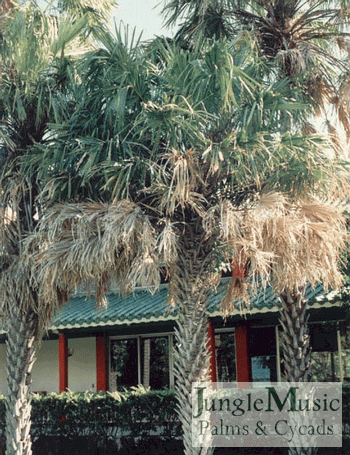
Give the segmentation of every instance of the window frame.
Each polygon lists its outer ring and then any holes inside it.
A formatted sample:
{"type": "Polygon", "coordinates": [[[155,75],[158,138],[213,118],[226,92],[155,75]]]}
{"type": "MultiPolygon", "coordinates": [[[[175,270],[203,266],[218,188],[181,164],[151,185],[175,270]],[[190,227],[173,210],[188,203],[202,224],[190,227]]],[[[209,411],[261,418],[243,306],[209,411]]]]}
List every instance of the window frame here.
{"type": "MultiPolygon", "coordinates": [[[[170,390],[174,388],[174,357],[173,353],[174,341],[174,332],[161,332],[159,333],[149,333],[134,335],[122,335],[112,336],[108,337],[108,357],[109,371],[108,369],[109,384],[111,385],[112,381],[111,360],[111,344],[114,340],[118,340],[137,339],[137,355],[138,377],[138,385],[143,385],[141,379],[142,379],[141,350],[141,343],[142,339],[157,338],[168,337],[168,344],[169,354],[168,358],[169,364],[169,388],[170,390]]],[[[109,386],[110,391],[115,391],[110,388],[109,386]]]]}

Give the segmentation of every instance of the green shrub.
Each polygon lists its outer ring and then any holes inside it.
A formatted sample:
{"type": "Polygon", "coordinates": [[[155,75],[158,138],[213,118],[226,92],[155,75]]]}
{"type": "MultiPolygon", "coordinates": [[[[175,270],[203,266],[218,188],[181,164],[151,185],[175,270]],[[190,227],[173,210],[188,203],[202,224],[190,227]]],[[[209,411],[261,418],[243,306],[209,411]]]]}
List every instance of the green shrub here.
{"type": "MultiPolygon", "coordinates": [[[[74,392],[56,393],[51,393],[45,396],[34,394],[32,398],[32,435],[35,439],[41,436],[62,436],[68,438],[91,435],[101,438],[113,438],[120,436],[134,441],[151,436],[156,435],[164,439],[181,438],[181,428],[176,415],[176,399],[173,391],[147,391],[141,388],[136,388],[126,392],[102,392],[94,393],[89,391],[81,393],[74,392]]],[[[5,397],[0,396],[0,433],[5,430],[5,397]]]]}
{"type": "Polygon", "coordinates": [[[32,408],[32,433],[35,437],[46,435],[71,437],[85,435],[93,435],[103,437],[113,437],[122,435],[136,439],[156,434],[164,438],[176,438],[181,436],[181,430],[176,415],[176,401],[173,391],[148,391],[138,388],[131,391],[122,393],[116,392],[112,393],[106,392],[94,393],[90,392],[78,393],[68,392],[59,394],[53,393],[46,396],[33,395],[32,408]]]}

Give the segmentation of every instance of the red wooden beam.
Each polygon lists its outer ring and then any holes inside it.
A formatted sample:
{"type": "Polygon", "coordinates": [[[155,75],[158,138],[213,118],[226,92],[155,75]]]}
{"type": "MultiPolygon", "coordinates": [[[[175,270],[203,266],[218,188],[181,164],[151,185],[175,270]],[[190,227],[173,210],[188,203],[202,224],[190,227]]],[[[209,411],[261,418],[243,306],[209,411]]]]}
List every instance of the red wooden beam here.
{"type": "Polygon", "coordinates": [[[246,270],[245,269],[245,265],[241,263],[237,262],[233,262],[232,265],[232,274],[233,278],[244,278],[246,270]]]}
{"type": "Polygon", "coordinates": [[[239,326],[235,328],[235,336],[236,358],[237,382],[250,382],[250,364],[248,344],[248,330],[247,326],[239,326]]]}
{"type": "Polygon", "coordinates": [[[96,391],[108,391],[108,370],[107,365],[108,367],[107,356],[107,340],[105,334],[100,334],[96,336],[96,391]]]}
{"type": "Polygon", "coordinates": [[[215,331],[212,323],[209,319],[208,326],[208,342],[207,344],[210,357],[210,376],[211,382],[217,382],[217,372],[216,359],[215,338],[215,331]]]}
{"type": "Polygon", "coordinates": [[[68,390],[68,344],[66,336],[64,333],[59,333],[59,391],[60,393],[68,390]]]}
{"type": "MultiPolygon", "coordinates": [[[[248,330],[247,326],[239,326],[235,328],[236,364],[237,376],[237,382],[241,383],[250,381],[250,365],[248,337],[248,330]]],[[[245,264],[242,263],[236,260],[232,261],[232,275],[233,279],[244,279],[246,272],[245,264]]]]}

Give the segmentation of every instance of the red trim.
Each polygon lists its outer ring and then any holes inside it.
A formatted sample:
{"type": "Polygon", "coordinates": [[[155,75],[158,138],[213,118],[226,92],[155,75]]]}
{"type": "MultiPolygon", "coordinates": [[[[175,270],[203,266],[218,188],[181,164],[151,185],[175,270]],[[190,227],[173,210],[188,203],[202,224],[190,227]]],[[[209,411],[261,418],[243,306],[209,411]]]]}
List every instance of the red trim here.
{"type": "Polygon", "coordinates": [[[209,319],[208,326],[208,342],[207,344],[210,357],[210,374],[211,382],[217,382],[217,373],[216,358],[215,337],[215,332],[214,327],[211,321],[209,319]]]}
{"type": "Polygon", "coordinates": [[[60,393],[68,390],[68,344],[66,336],[64,333],[59,333],[59,391],[60,393]]]}
{"type": "Polygon", "coordinates": [[[235,278],[244,278],[245,276],[245,268],[244,264],[236,262],[233,262],[232,265],[232,277],[235,278]]]}
{"type": "Polygon", "coordinates": [[[96,338],[96,391],[108,391],[108,371],[107,364],[108,366],[107,359],[107,341],[105,335],[97,335],[96,338]]]}
{"type": "Polygon", "coordinates": [[[237,382],[249,382],[250,378],[250,365],[248,345],[248,330],[247,326],[239,326],[235,328],[236,355],[237,382]]]}

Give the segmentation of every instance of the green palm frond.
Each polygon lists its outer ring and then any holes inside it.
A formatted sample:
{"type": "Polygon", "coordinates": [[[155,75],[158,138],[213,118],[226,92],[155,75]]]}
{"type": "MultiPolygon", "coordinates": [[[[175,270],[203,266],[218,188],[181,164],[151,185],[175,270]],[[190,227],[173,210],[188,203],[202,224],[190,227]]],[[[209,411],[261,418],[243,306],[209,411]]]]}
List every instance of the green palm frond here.
{"type": "Polygon", "coordinates": [[[250,35],[255,41],[260,58],[270,61],[270,77],[279,79],[289,77],[291,88],[299,87],[303,89],[299,94],[301,102],[310,105],[312,114],[327,116],[330,104],[334,107],[334,112],[349,138],[349,116],[342,99],[344,84],[340,88],[339,77],[344,81],[348,72],[348,44],[350,35],[349,22],[349,9],[346,1],[325,1],[321,0],[316,2],[299,0],[287,1],[267,1],[253,0],[246,2],[234,0],[196,0],[192,2],[185,0],[175,0],[166,3],[163,13],[168,20],[167,25],[174,25],[184,14],[186,19],[179,27],[177,37],[185,47],[205,46],[206,41],[213,41],[218,33],[221,40],[225,37],[230,41],[240,36],[250,35]],[[210,30],[210,22],[218,21],[216,29],[210,30]]]}

